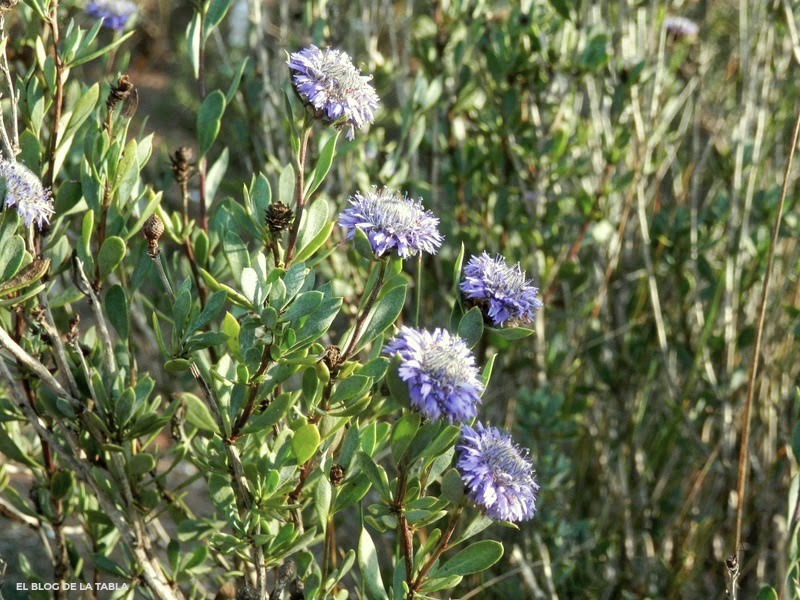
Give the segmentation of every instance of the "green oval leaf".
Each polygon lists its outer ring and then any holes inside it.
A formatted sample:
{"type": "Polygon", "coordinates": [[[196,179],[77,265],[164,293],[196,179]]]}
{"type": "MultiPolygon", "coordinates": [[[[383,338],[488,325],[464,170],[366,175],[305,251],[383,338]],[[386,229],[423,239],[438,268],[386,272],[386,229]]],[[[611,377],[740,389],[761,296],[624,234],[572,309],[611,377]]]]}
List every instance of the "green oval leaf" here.
{"type": "Polygon", "coordinates": [[[203,24],[203,35],[206,40],[211,33],[221,22],[231,6],[231,0],[211,0],[208,6],[203,24]]]}
{"type": "Polygon", "coordinates": [[[197,132],[200,157],[204,156],[208,151],[219,134],[221,119],[225,109],[225,95],[219,90],[213,90],[205,99],[198,112],[197,119],[197,132]]]}
{"type": "Polygon", "coordinates": [[[363,583],[366,589],[366,597],[376,600],[388,599],[381,576],[379,564],[375,545],[366,529],[362,528],[359,540],[357,556],[359,568],[361,572],[363,583]]]}
{"type": "Polygon", "coordinates": [[[391,438],[391,451],[395,464],[399,462],[418,430],[421,422],[421,417],[419,413],[414,412],[407,414],[398,421],[394,427],[391,438]]]}
{"type": "Polygon", "coordinates": [[[405,301],[407,285],[405,283],[391,289],[382,297],[375,304],[363,333],[354,350],[354,354],[385,331],[396,321],[403,308],[405,301]]]}
{"type": "Polygon", "coordinates": [[[527,328],[520,327],[500,328],[486,327],[486,330],[494,334],[496,334],[500,337],[507,340],[515,340],[530,336],[534,333],[534,330],[527,328]]]}
{"type": "Polygon", "coordinates": [[[132,456],[127,465],[129,474],[134,475],[141,475],[150,471],[155,467],[155,459],[151,454],[145,453],[140,453],[132,456]]]}
{"type": "Polygon", "coordinates": [[[218,432],[218,428],[209,410],[205,404],[200,398],[193,394],[187,393],[182,395],[181,399],[186,409],[186,422],[198,429],[214,433],[218,432]]]}
{"type": "Polygon", "coordinates": [[[303,464],[313,456],[321,440],[319,432],[316,425],[312,424],[307,424],[300,427],[295,433],[292,439],[291,445],[292,451],[296,458],[299,464],[303,464]]]}
{"type": "Polygon", "coordinates": [[[336,383],[330,398],[330,405],[333,406],[345,401],[350,400],[364,393],[372,385],[372,378],[361,375],[353,375],[336,383]]]}
{"type": "Polygon", "coordinates": [[[122,261],[126,252],[126,245],[124,240],[117,236],[112,236],[105,240],[100,250],[98,257],[98,261],[99,271],[101,279],[105,279],[122,261]]]}
{"type": "Polygon", "coordinates": [[[66,497],[70,493],[73,483],[73,476],[72,472],[59,470],[53,474],[50,483],[51,492],[55,500],[60,500],[66,497]]]}
{"type": "Polygon", "coordinates": [[[480,341],[484,327],[483,314],[478,306],[473,306],[461,319],[458,326],[458,334],[467,344],[471,349],[480,341]]]}
{"type": "Polygon", "coordinates": [[[778,600],[778,595],[776,591],[770,585],[765,585],[760,588],[755,600],[778,600]]]}
{"type": "Polygon", "coordinates": [[[332,496],[332,488],[328,475],[324,474],[320,478],[316,486],[314,494],[314,508],[320,524],[321,530],[325,531],[327,524],[332,496]]]}
{"type": "Polygon", "coordinates": [[[172,359],[167,361],[164,365],[165,370],[170,373],[178,373],[189,370],[191,366],[191,361],[184,359],[172,359]]]}
{"type": "Polygon", "coordinates": [[[302,215],[296,246],[299,253],[307,246],[313,242],[329,222],[329,210],[328,203],[324,199],[320,198],[305,209],[302,215]]]}
{"type": "Polygon", "coordinates": [[[454,575],[466,575],[482,571],[494,564],[503,556],[503,545],[499,542],[492,540],[483,540],[469,546],[458,553],[441,567],[435,574],[436,578],[446,577],[454,575]]]}
{"type": "Polygon", "coordinates": [[[5,282],[12,278],[19,270],[23,260],[25,251],[25,244],[23,238],[18,235],[14,235],[0,249],[0,282],[5,282]]]}
{"type": "Polygon", "coordinates": [[[321,150],[317,164],[310,176],[310,181],[307,186],[304,197],[308,198],[314,193],[324,180],[330,170],[335,154],[336,143],[340,132],[336,131],[326,142],[321,150]]]}
{"type": "Polygon", "coordinates": [[[111,324],[117,332],[121,339],[127,340],[129,335],[129,315],[127,298],[124,290],[121,285],[116,284],[107,291],[105,298],[105,307],[108,318],[111,324]]]}

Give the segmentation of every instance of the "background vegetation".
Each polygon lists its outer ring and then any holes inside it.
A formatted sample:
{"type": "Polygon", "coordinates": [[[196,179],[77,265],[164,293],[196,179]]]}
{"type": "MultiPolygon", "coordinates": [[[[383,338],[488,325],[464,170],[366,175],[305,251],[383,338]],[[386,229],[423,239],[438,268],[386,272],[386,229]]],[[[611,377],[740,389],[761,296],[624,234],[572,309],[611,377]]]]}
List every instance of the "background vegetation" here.
{"type": "MultiPolygon", "coordinates": [[[[439,255],[423,262],[425,323],[447,327],[453,300],[451,274],[461,241],[469,249],[485,248],[522,263],[541,290],[544,303],[533,337],[512,341],[488,333],[477,348],[480,362],[496,353],[493,381],[484,399],[484,416],[507,427],[531,453],[542,486],[537,516],[518,530],[488,530],[505,541],[505,557],[490,571],[463,579],[453,598],[719,598],[726,593],[725,559],[733,553],[741,425],[758,305],[797,103],[800,13],[790,0],[703,0],[695,2],[540,0],[513,2],[467,1],[318,0],[311,2],[236,2],[206,46],[205,86],[224,90],[242,75],[207,161],[219,169],[209,196],[209,219],[231,217],[254,173],[263,172],[277,190],[281,172],[293,155],[285,122],[286,53],[311,43],[345,49],[373,80],[384,107],[368,134],[341,145],[321,193],[339,211],[353,191],[382,184],[420,196],[439,217],[448,242],[439,255]],[[698,36],[669,35],[663,25],[667,15],[688,16],[700,26],[698,36]]],[[[797,458],[800,451],[797,340],[800,311],[797,192],[791,185],[776,249],[752,419],[741,553],[741,597],[751,598],[766,583],[786,597],[799,596],[797,458]]],[[[104,92],[125,71],[139,90],[140,103],[129,129],[152,137],[152,155],[141,173],[167,214],[180,214],[181,195],[172,178],[169,155],[182,145],[195,145],[195,123],[202,101],[184,39],[193,6],[164,1],[143,3],[133,36],[116,51],[115,62],[92,61],[71,76],[70,98],[98,80],[104,92]]],[[[361,290],[366,273],[343,253],[332,253],[315,267],[346,298],[361,290]]],[[[193,381],[166,374],[153,340],[140,339],[134,352],[164,398],[191,388],[193,381]]],[[[13,67],[22,77],[38,49],[13,46],[15,37],[40,26],[26,2],[8,22],[13,67]]],[[[6,582],[21,581],[26,562],[6,543],[0,551],[10,562],[6,582]]],[[[5,467],[6,483],[25,495],[32,484],[12,459],[5,467]]],[[[167,241],[163,249],[170,268],[184,277],[191,273],[186,257],[167,241]]],[[[124,277],[136,277],[141,247],[124,262],[124,277]]],[[[68,159],[61,189],[79,177],[68,159]]],[[[149,321],[151,312],[131,307],[131,318],[149,321]]],[[[337,227],[328,242],[331,249],[343,242],[337,227]]],[[[79,10],[65,6],[64,13],[89,23],[79,10]]],[[[20,526],[18,535],[35,539],[33,529],[20,526]]],[[[32,541],[27,561],[40,552],[32,541]]]]}

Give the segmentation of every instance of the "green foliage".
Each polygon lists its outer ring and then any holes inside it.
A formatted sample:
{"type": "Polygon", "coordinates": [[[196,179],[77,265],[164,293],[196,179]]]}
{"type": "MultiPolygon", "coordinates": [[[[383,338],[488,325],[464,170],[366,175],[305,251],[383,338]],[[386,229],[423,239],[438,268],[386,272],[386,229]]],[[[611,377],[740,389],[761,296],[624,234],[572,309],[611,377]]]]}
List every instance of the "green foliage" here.
{"type": "Polygon", "coordinates": [[[247,21],[233,0],[205,0],[167,9],[146,3],[124,32],[111,33],[74,3],[26,0],[5,14],[2,48],[12,82],[2,77],[4,157],[23,162],[52,190],[55,212],[46,233],[25,226],[13,205],[0,215],[0,326],[4,332],[0,376],[0,522],[20,548],[0,545],[0,558],[15,554],[6,581],[46,582],[60,569],[68,582],[90,583],[95,576],[130,586],[119,597],[213,597],[222,582],[266,581],[261,596],[280,596],[275,574],[287,570],[284,598],[302,581],[306,598],[491,598],[619,596],[694,597],[725,587],[722,557],[741,551],[740,596],[766,598],[797,595],[800,564],[797,458],[800,454],[797,347],[797,194],[789,189],[763,327],[757,317],[797,87],[791,72],[795,7],[748,1],[739,15],[713,3],[688,7],[702,32],[696,37],[665,32],[659,4],[533,0],[521,2],[353,3],[336,11],[308,2],[296,16],[277,3],[258,3],[258,20],[247,21]],[[427,421],[410,408],[408,385],[383,349],[397,327],[419,319],[419,327],[447,326],[472,348],[486,389],[479,420],[505,425],[530,453],[542,489],[533,521],[500,530],[472,504],[455,463],[459,425],[427,421]],[[382,106],[370,128],[346,142],[293,93],[285,58],[301,39],[345,49],[378,89],[382,106]],[[336,222],[350,194],[383,185],[419,197],[438,216],[446,240],[439,253],[417,261],[377,256],[363,230],[346,242],[336,222]],[[546,305],[535,321],[495,327],[460,294],[464,263],[484,250],[522,264],[546,305]],[[742,547],[731,548],[731,490],[736,488],[743,398],[749,383],[755,387],[742,547]],[[130,66],[142,105],[134,115],[119,78],[130,66]],[[265,216],[280,201],[295,213],[279,231],[265,216]],[[758,332],[763,334],[756,380],[747,381],[758,332]],[[164,226],[157,242],[149,232],[154,214],[164,226]],[[194,150],[182,166],[175,149],[182,144],[194,150]],[[140,53],[157,47],[158,59],[140,53]]]}

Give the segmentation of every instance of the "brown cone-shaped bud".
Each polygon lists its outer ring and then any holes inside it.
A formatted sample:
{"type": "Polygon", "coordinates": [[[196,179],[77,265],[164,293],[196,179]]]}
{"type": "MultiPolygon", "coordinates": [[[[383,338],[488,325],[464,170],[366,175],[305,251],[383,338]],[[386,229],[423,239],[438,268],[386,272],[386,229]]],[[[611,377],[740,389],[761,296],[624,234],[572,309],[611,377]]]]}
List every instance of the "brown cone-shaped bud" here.
{"type": "Polygon", "coordinates": [[[278,570],[277,576],[276,587],[284,587],[296,576],[296,565],[294,559],[290,557],[285,560],[278,570]]]}
{"type": "Polygon", "coordinates": [[[74,343],[78,340],[79,334],[80,315],[76,314],[69,320],[69,329],[67,335],[67,340],[70,344],[74,343]]]}
{"type": "MultiPolygon", "coordinates": [[[[112,112],[119,102],[125,101],[126,105],[133,104],[138,105],[138,93],[135,86],[130,80],[128,75],[122,75],[118,80],[117,84],[112,86],[106,101],[107,109],[112,112]]],[[[132,111],[126,110],[128,112],[135,112],[135,106],[132,111]]],[[[132,116],[132,114],[126,114],[126,116],[132,116]]]]}
{"type": "Polygon", "coordinates": [[[260,596],[255,588],[249,585],[245,585],[237,589],[235,600],[260,600],[260,596]]]}
{"type": "Polygon", "coordinates": [[[322,362],[327,366],[331,376],[336,376],[342,363],[341,349],[335,345],[326,347],[324,355],[322,358],[322,362]]]}
{"type": "Polygon", "coordinates": [[[160,237],[161,237],[165,229],[163,221],[154,213],[146,220],[142,228],[142,232],[148,243],[148,254],[151,256],[157,256],[159,252],[158,246],[160,237]]]}
{"type": "Polygon", "coordinates": [[[265,223],[271,234],[276,234],[288,228],[293,221],[294,217],[294,213],[287,205],[279,201],[271,204],[266,208],[265,223]]]}
{"type": "Polygon", "coordinates": [[[193,151],[190,147],[184,146],[177,149],[173,155],[170,155],[172,165],[171,167],[176,181],[180,184],[186,183],[193,170],[193,166],[191,162],[193,158],[193,151]]]}
{"type": "Polygon", "coordinates": [[[341,484],[347,474],[343,466],[339,464],[333,464],[330,470],[329,477],[331,482],[333,486],[337,486],[341,484]]]}

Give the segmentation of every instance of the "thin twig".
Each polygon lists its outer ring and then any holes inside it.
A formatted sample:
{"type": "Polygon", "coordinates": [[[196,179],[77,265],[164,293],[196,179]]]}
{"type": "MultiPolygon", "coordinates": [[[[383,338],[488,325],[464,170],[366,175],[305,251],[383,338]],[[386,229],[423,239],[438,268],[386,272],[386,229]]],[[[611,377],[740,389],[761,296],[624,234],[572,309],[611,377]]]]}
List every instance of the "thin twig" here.
{"type": "MultiPolygon", "coordinates": [[[[749,438],[752,407],[754,399],[756,374],[757,375],[766,310],[769,292],[769,286],[785,201],[788,191],[790,177],[794,156],[800,135],[800,109],[799,107],[794,127],[783,179],[781,193],[776,212],[758,309],[752,360],[748,375],[748,381],[744,409],[741,422],[741,441],[738,466],[736,524],[733,551],[729,555],[737,559],[742,537],[742,528],[745,500],[747,472],[747,466],[749,462],[749,438]]],[[[731,600],[736,599],[736,585],[729,590],[731,600]]]]}
{"type": "MultiPolygon", "coordinates": [[[[77,458],[81,452],[79,443],[72,432],[66,426],[62,430],[64,439],[67,443],[67,447],[48,429],[34,409],[20,395],[15,381],[4,362],[0,360],[0,375],[5,381],[7,390],[14,400],[16,405],[26,416],[40,437],[53,447],[58,449],[60,457],[91,489],[102,510],[111,520],[120,532],[130,531],[125,515],[119,510],[114,502],[96,482],[88,466],[77,458]]],[[[163,577],[162,573],[154,567],[151,558],[132,532],[128,545],[142,571],[142,578],[149,589],[159,598],[166,600],[183,597],[179,590],[173,590],[163,577]]],[[[5,334],[4,330],[0,329],[0,335],[5,334]]]]}
{"type": "Polygon", "coordinates": [[[410,588],[408,599],[412,600],[416,591],[418,591],[424,582],[427,575],[430,570],[441,556],[449,547],[449,543],[464,508],[463,505],[459,505],[451,516],[446,529],[436,549],[423,566],[410,588]]]}
{"type": "Polygon", "coordinates": [[[5,44],[7,39],[4,26],[4,15],[0,15],[0,35],[2,38],[2,52],[0,52],[0,69],[5,77],[8,88],[10,100],[11,122],[12,138],[11,136],[12,148],[15,155],[20,152],[19,143],[18,106],[19,94],[14,87],[14,82],[11,76],[6,53],[5,52],[5,44]]]}
{"type": "Polygon", "coordinates": [[[305,165],[307,154],[308,145],[312,130],[312,124],[307,120],[302,135],[297,158],[297,166],[298,170],[297,177],[297,195],[294,221],[289,235],[287,249],[285,253],[285,264],[288,266],[293,258],[301,221],[301,217],[306,203],[305,192],[305,165]]]}
{"type": "Polygon", "coordinates": [[[60,34],[58,24],[58,12],[59,4],[58,0],[51,0],[49,16],[47,22],[51,32],[53,51],[53,58],[56,69],[55,81],[56,85],[55,96],[53,104],[53,120],[50,135],[50,142],[48,162],[49,167],[45,175],[44,186],[52,188],[55,178],[56,151],[58,146],[58,135],[63,108],[64,99],[63,95],[64,79],[63,74],[64,64],[59,54],[58,47],[60,40],[60,34]]]}
{"type": "Polygon", "coordinates": [[[116,362],[114,356],[114,347],[110,336],[109,329],[102,311],[102,307],[98,297],[93,288],[84,270],[82,262],[76,255],[73,260],[75,268],[76,275],[80,280],[82,290],[89,296],[92,309],[97,324],[99,336],[104,347],[104,354],[103,358],[106,371],[110,374],[116,372],[116,362]]]}
{"type": "Polygon", "coordinates": [[[176,297],[166,273],[159,253],[157,254],[151,254],[150,256],[156,269],[159,278],[163,286],[169,297],[170,301],[174,303],[176,297]]]}
{"type": "Polygon", "coordinates": [[[46,292],[42,292],[37,296],[39,304],[43,310],[45,319],[41,324],[44,328],[50,338],[53,347],[56,364],[66,380],[71,394],[76,398],[81,397],[72,371],[69,366],[64,345],[60,335],[56,327],[55,322],[49,303],[46,292]]]}
{"type": "Polygon", "coordinates": [[[357,344],[362,333],[365,322],[367,317],[370,313],[384,280],[387,264],[387,259],[380,259],[378,265],[379,271],[378,276],[371,291],[367,301],[357,319],[352,336],[345,351],[342,355],[341,361],[343,362],[349,359],[357,344]]]}
{"type": "Polygon", "coordinates": [[[58,396],[72,401],[77,402],[48,370],[44,365],[29,354],[16,342],[12,338],[3,328],[0,328],[0,346],[6,348],[14,357],[19,362],[31,371],[48,387],[58,396]]]}

